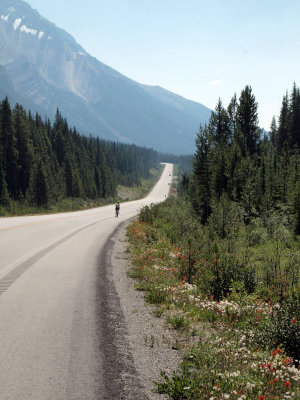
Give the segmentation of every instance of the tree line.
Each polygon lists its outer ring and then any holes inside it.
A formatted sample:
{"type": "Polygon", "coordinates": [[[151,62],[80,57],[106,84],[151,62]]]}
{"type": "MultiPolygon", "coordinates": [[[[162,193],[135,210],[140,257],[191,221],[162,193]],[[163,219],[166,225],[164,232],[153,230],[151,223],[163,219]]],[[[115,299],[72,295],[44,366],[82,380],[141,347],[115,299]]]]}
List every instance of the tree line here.
{"type": "MultiPolygon", "coordinates": [[[[220,208],[224,216],[227,212],[230,204],[240,204],[244,219],[246,223],[259,216],[267,218],[274,212],[288,224],[292,224],[296,234],[300,234],[300,158],[299,154],[300,136],[300,95],[299,88],[294,84],[291,93],[284,96],[278,122],[273,118],[269,134],[258,127],[258,105],[250,86],[245,87],[238,98],[236,94],[232,97],[228,107],[224,107],[220,98],[212,114],[208,124],[200,127],[196,137],[196,151],[193,158],[193,171],[191,175],[184,175],[181,188],[183,192],[188,194],[194,209],[201,218],[201,222],[206,224],[214,209],[220,208]]],[[[225,229],[221,235],[226,236],[225,229]]]]}
{"type": "Polygon", "coordinates": [[[0,104],[0,207],[8,208],[11,202],[20,202],[39,207],[47,207],[61,199],[70,198],[95,199],[111,198],[116,195],[117,184],[122,184],[128,186],[138,185],[141,178],[149,177],[151,167],[156,166],[159,161],[159,155],[156,151],[132,145],[104,141],[94,137],[87,137],[78,133],[75,128],[70,128],[67,121],[57,109],[53,124],[47,117],[43,120],[39,114],[33,115],[17,103],[12,110],[7,97],[0,104]]]}

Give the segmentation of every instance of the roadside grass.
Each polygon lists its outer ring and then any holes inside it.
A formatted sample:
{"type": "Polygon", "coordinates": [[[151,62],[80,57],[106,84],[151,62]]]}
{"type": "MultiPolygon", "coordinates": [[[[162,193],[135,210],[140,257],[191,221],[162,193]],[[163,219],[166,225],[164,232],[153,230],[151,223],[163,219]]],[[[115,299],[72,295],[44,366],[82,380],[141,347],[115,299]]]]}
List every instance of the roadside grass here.
{"type": "Polygon", "coordinates": [[[116,201],[127,201],[142,198],[147,195],[161,176],[164,166],[160,165],[159,167],[150,169],[150,179],[141,179],[141,185],[133,187],[118,186],[116,196],[105,199],[92,199],[68,198],[60,199],[49,205],[49,207],[40,207],[32,206],[25,201],[21,202],[11,201],[8,207],[4,207],[0,206],[0,217],[18,216],[29,215],[49,214],[82,210],[99,207],[113,203],[116,201]]]}
{"type": "Polygon", "coordinates": [[[134,200],[145,197],[151,190],[159,179],[164,169],[164,165],[160,164],[158,167],[150,169],[150,175],[149,179],[141,179],[140,185],[138,186],[129,187],[121,185],[118,185],[117,190],[117,196],[120,201],[127,201],[134,200]]]}
{"type": "Polygon", "coordinates": [[[102,206],[110,203],[114,200],[112,198],[108,199],[100,199],[94,200],[90,199],[70,198],[61,199],[56,202],[48,207],[49,208],[32,206],[25,202],[17,202],[11,201],[9,207],[4,208],[0,206],[0,217],[16,216],[29,215],[50,214],[64,212],[76,211],[88,209],[102,206]]]}
{"type": "MultiPolygon", "coordinates": [[[[145,300],[156,306],[152,314],[158,318],[164,318],[166,325],[173,328],[182,338],[174,347],[182,350],[184,354],[183,362],[171,377],[162,372],[162,381],[155,383],[156,392],[167,394],[170,399],[230,399],[234,400],[253,399],[265,400],[286,399],[300,399],[300,372],[299,368],[300,334],[300,306],[297,298],[284,304],[279,302],[281,295],[288,296],[299,289],[299,280],[294,275],[295,281],[290,284],[292,264],[299,267],[297,251],[298,247],[295,243],[285,246],[281,243],[267,240],[246,244],[246,229],[243,238],[236,240],[234,252],[228,253],[228,240],[220,242],[210,257],[202,247],[203,256],[193,261],[190,280],[188,274],[191,264],[191,249],[188,242],[179,246],[166,219],[152,218],[147,210],[141,213],[144,219],[150,218],[150,222],[134,221],[128,228],[129,247],[133,265],[129,275],[136,280],[136,287],[145,291],[145,300]],[[274,272],[274,247],[278,249],[276,271],[274,272]],[[220,291],[220,285],[225,288],[229,279],[229,286],[224,293],[220,291]],[[235,282],[229,276],[235,276],[235,282]],[[251,280],[255,275],[255,282],[251,280]]],[[[168,214],[164,208],[163,215],[168,214]]]]}

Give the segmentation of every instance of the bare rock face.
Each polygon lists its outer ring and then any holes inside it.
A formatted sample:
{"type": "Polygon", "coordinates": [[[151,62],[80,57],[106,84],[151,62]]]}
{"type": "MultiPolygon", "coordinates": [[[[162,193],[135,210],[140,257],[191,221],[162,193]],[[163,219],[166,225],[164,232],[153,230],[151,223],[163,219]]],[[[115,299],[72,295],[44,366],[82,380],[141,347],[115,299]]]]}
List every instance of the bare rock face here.
{"type": "Polygon", "coordinates": [[[74,125],[81,133],[90,133],[105,139],[128,142],[169,152],[182,153],[193,152],[195,136],[200,124],[208,121],[211,111],[203,105],[185,99],[161,88],[142,85],[128,78],[89,55],[75,40],[72,36],[45,19],[22,0],[0,0],[0,65],[4,68],[0,74],[0,95],[5,91],[11,101],[17,100],[25,107],[54,118],[57,107],[66,118],[70,125],[74,125]]]}

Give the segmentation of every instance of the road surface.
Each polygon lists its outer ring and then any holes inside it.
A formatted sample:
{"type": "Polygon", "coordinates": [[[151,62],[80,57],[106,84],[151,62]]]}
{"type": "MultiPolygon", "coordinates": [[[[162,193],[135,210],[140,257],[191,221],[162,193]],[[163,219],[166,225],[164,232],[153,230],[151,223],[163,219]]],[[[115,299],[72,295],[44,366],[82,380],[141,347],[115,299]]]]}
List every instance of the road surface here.
{"type": "MultiPolygon", "coordinates": [[[[119,400],[123,398],[121,384],[114,375],[113,345],[111,332],[114,328],[108,325],[108,298],[111,294],[105,277],[106,255],[110,236],[119,225],[135,215],[142,206],[164,200],[169,191],[173,166],[166,164],[162,177],[149,195],[144,199],[121,204],[119,219],[115,218],[113,205],[83,211],[50,215],[7,218],[0,218],[0,400],[89,400],[96,399],[119,400]]],[[[115,315],[109,315],[110,324],[115,315]]],[[[119,375],[126,374],[126,371],[118,371],[119,375]]],[[[118,316],[114,323],[118,324],[118,316]]]]}

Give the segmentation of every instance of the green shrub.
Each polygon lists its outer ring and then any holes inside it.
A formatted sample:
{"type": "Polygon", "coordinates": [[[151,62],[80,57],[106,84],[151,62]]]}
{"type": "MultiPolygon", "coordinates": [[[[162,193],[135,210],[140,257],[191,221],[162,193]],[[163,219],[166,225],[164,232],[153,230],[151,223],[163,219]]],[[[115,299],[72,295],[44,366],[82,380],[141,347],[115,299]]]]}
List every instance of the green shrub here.
{"type": "Polygon", "coordinates": [[[257,284],[257,279],[256,275],[255,268],[249,266],[245,263],[239,261],[233,258],[228,256],[220,260],[215,260],[212,270],[213,274],[213,278],[210,282],[210,295],[213,295],[216,300],[219,300],[225,296],[232,291],[232,282],[241,282],[245,291],[249,294],[253,293],[255,291],[257,284]]]}
{"type": "Polygon", "coordinates": [[[290,300],[282,305],[277,314],[272,318],[270,328],[270,335],[272,338],[272,342],[277,346],[283,346],[287,354],[294,359],[300,361],[300,301],[296,300],[294,301],[290,300]]]}
{"type": "Polygon", "coordinates": [[[167,323],[169,323],[174,329],[178,330],[184,328],[188,325],[188,321],[186,319],[183,314],[176,314],[169,316],[167,318],[167,323]]]}
{"type": "Polygon", "coordinates": [[[147,292],[145,295],[145,299],[148,303],[153,304],[160,304],[164,302],[167,298],[168,296],[168,292],[161,287],[152,286],[150,287],[149,287],[147,292]]]}

